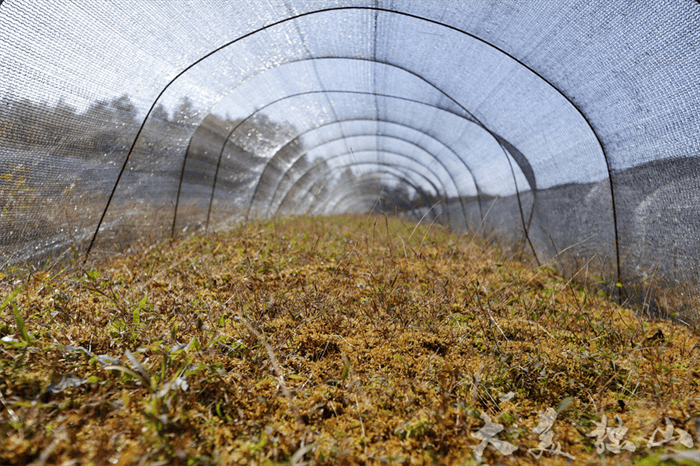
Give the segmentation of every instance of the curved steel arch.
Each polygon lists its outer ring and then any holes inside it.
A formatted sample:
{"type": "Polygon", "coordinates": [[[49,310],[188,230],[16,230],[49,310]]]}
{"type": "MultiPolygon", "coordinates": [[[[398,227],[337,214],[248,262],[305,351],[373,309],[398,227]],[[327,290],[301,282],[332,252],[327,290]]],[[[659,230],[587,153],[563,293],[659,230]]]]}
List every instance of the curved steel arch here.
{"type": "MultiPolygon", "coordinates": [[[[407,101],[439,110],[463,119],[484,129],[487,133],[493,137],[493,135],[477,123],[460,114],[444,108],[420,101],[403,97],[368,92],[348,91],[321,90],[315,91],[293,94],[274,100],[261,107],[244,119],[239,122],[229,133],[226,138],[218,157],[207,216],[207,220],[206,225],[208,226],[211,213],[211,207],[215,194],[219,171],[224,152],[229,141],[235,131],[259,112],[279,102],[296,97],[308,95],[333,93],[346,94],[368,95],[372,96],[407,101]]],[[[472,170],[464,159],[453,149],[446,143],[429,134],[412,127],[411,128],[439,142],[450,150],[461,162],[467,170],[471,177],[476,187],[480,210],[483,217],[483,209],[481,205],[481,195],[482,191],[472,170]]],[[[181,174],[181,178],[184,173],[184,169],[194,133],[188,145],[188,150],[185,155],[181,174]]],[[[508,152],[504,150],[504,154],[509,163],[508,152]]],[[[498,138],[493,138],[498,144],[502,146],[498,138]]],[[[376,121],[386,121],[396,124],[400,123],[377,119],[376,121]]],[[[266,163],[266,167],[269,165],[271,158],[266,163]]],[[[517,192],[517,182],[514,180],[516,187],[517,192]]],[[[348,120],[336,120],[339,121],[350,121],[348,120]]],[[[306,133],[300,133],[301,136],[306,133]]],[[[173,229],[175,224],[174,218],[173,229]]],[[[327,124],[333,124],[333,122],[327,124]]]]}
{"type": "MultiPolygon", "coordinates": [[[[418,144],[396,136],[383,134],[377,135],[356,134],[351,136],[340,136],[329,139],[304,151],[299,153],[300,155],[291,166],[293,167],[300,160],[311,151],[316,150],[326,145],[334,143],[338,141],[343,141],[350,140],[354,138],[361,138],[372,137],[382,139],[393,139],[407,144],[418,149],[422,152],[427,154],[433,160],[438,160],[425,148],[418,144]]],[[[437,162],[447,175],[452,185],[459,195],[459,188],[450,172],[445,166],[444,164],[437,162]]],[[[438,178],[442,177],[433,170],[429,168],[427,169],[438,178]]],[[[390,153],[395,153],[397,152],[380,149],[376,150],[378,151],[390,153]]],[[[423,162],[420,162],[412,157],[408,157],[418,163],[423,164],[423,162]]],[[[282,180],[279,180],[274,191],[277,192],[277,188],[282,180]]],[[[370,151],[374,149],[367,149],[364,151],[370,151]]]]}
{"type": "MultiPolygon", "coordinates": [[[[394,169],[400,172],[404,171],[414,173],[420,178],[424,179],[434,190],[438,196],[443,197],[440,193],[440,189],[422,173],[414,169],[407,167],[398,167],[391,164],[379,162],[356,162],[358,163],[343,164],[336,167],[328,167],[328,169],[325,173],[329,173],[340,168],[344,169],[353,166],[365,165],[389,167],[394,169]]],[[[309,168],[306,172],[295,181],[287,191],[279,205],[276,209],[275,214],[279,211],[280,207],[286,203],[288,198],[298,184],[306,179],[317,171],[321,165],[320,163],[316,163],[309,168]]],[[[344,154],[333,157],[334,158],[339,158],[342,156],[347,156],[348,152],[344,154]]],[[[310,188],[304,193],[304,198],[308,196],[310,188]]],[[[444,184],[443,186],[443,193],[444,191],[444,184]]]]}
{"type": "MultiPolygon", "coordinates": [[[[371,185],[374,180],[354,180],[352,181],[343,183],[338,188],[342,190],[352,189],[354,185],[363,186],[371,185]]],[[[403,184],[407,182],[406,178],[389,170],[381,168],[372,173],[379,175],[387,176],[399,179],[403,184]]],[[[306,211],[306,215],[316,215],[313,211],[329,199],[325,199],[320,201],[309,201],[309,206],[306,211]]],[[[355,193],[351,190],[345,194],[332,201],[331,211],[344,199],[352,197],[355,193]]],[[[442,205],[440,210],[436,210],[435,219],[446,212],[446,205],[442,205]]],[[[430,211],[440,203],[439,200],[438,203],[432,205],[422,204],[430,211]]],[[[413,184],[407,184],[416,193],[421,190],[413,184]]],[[[378,191],[377,201],[381,198],[384,188],[378,191]]],[[[322,186],[317,192],[325,192],[322,186]]],[[[389,166],[392,170],[396,167],[389,166]]],[[[338,167],[341,169],[344,167],[338,167]]],[[[375,204],[373,211],[376,206],[375,204]]]]}
{"type": "MultiPolygon", "coordinates": [[[[332,208],[333,210],[338,209],[345,203],[351,202],[355,193],[349,193],[344,195],[336,201],[334,203],[332,208]]],[[[357,199],[360,199],[360,203],[363,198],[375,198],[375,205],[379,201],[381,193],[363,193],[358,195],[357,199]]],[[[394,213],[401,214],[405,214],[409,215],[413,217],[412,213],[408,211],[397,211],[394,213]]],[[[441,214],[439,211],[435,216],[436,220],[441,214]]],[[[317,214],[311,211],[308,215],[315,215],[317,214]]]]}
{"type": "MultiPolygon", "coordinates": [[[[445,108],[416,100],[369,92],[320,90],[293,94],[277,99],[264,105],[237,124],[229,133],[226,138],[219,155],[215,172],[205,229],[208,228],[221,160],[227,144],[234,132],[242,125],[260,111],[278,102],[294,97],[304,95],[321,94],[325,96],[332,92],[344,93],[367,94],[375,97],[396,98],[428,106],[441,110],[467,120],[483,129],[496,141],[503,151],[511,170],[520,212],[523,231],[530,246],[537,262],[539,263],[536,251],[529,238],[529,223],[525,219],[518,185],[509,156],[513,157],[528,181],[534,197],[536,197],[536,183],[534,172],[527,159],[520,151],[500,136],[490,130],[468,110],[455,99],[437,86],[420,75],[412,71],[392,63],[355,57],[311,57],[298,60],[293,60],[280,65],[274,69],[284,66],[307,61],[324,60],[363,61],[398,69],[418,79],[431,87],[446,97],[465,112],[469,116],[461,115],[445,108]]],[[[477,186],[478,198],[481,198],[480,189],[470,168],[464,161],[463,163],[477,186]]],[[[252,76],[238,85],[234,89],[258,76],[262,75],[269,70],[265,70],[252,76]]],[[[188,151],[186,151],[183,163],[181,178],[184,172],[188,151]]],[[[479,207],[483,218],[483,208],[479,199],[479,207]]],[[[530,216],[530,222],[534,211],[534,200],[530,216]]],[[[176,217],[175,212],[172,231],[174,232],[176,217]]],[[[333,108],[333,112],[337,120],[337,114],[333,108]]],[[[179,205],[179,197],[176,201],[176,206],[179,205]]],[[[194,132],[190,138],[189,149],[194,132]]]]}
{"type": "MultiPolygon", "coordinates": [[[[379,198],[381,193],[362,193],[357,195],[358,202],[364,202],[364,199],[374,199],[374,205],[378,204],[379,198]]],[[[349,193],[341,197],[338,202],[333,205],[333,209],[339,208],[344,203],[349,202],[349,200],[353,198],[353,193],[349,193]]],[[[311,216],[316,215],[315,213],[310,213],[311,216]]],[[[339,211],[342,212],[342,210],[339,211]]]]}
{"type": "MultiPolygon", "coordinates": [[[[386,170],[383,167],[372,173],[373,174],[387,176],[398,179],[406,186],[407,186],[414,192],[418,192],[419,188],[415,185],[413,181],[399,174],[386,170]]],[[[372,184],[373,180],[366,179],[362,180],[353,180],[353,183],[363,186],[372,184]]],[[[335,206],[341,200],[350,197],[355,194],[352,192],[348,192],[334,201],[333,200],[335,206]]],[[[311,203],[306,211],[306,215],[313,215],[312,210],[316,204],[311,203]]],[[[341,188],[347,187],[349,183],[342,183],[341,188]]],[[[383,188],[379,190],[379,195],[385,189],[383,188]]],[[[360,195],[360,197],[367,194],[365,193],[360,195]]],[[[378,179],[373,181],[379,181],[378,179]]]]}
{"type": "MultiPolygon", "coordinates": [[[[383,170],[394,170],[400,173],[410,173],[414,174],[419,178],[424,179],[432,188],[439,197],[441,192],[436,185],[421,173],[415,169],[406,167],[398,167],[392,164],[377,162],[363,162],[352,164],[343,164],[336,167],[328,167],[324,174],[330,173],[339,169],[346,169],[351,166],[356,165],[366,165],[384,167],[383,170]]],[[[286,204],[291,193],[294,192],[294,187],[301,183],[309,183],[309,177],[319,170],[320,164],[316,164],[293,184],[291,189],[286,194],[276,209],[274,215],[279,211],[282,206],[286,204]]],[[[305,200],[311,193],[311,188],[318,182],[312,179],[309,185],[304,192],[303,197],[305,200]]]]}
{"type": "MultiPolygon", "coordinates": [[[[347,122],[364,121],[370,121],[395,125],[406,128],[422,135],[434,141],[442,147],[454,155],[466,169],[476,189],[480,212],[483,215],[481,204],[481,190],[478,183],[471,170],[464,160],[457,153],[452,147],[435,136],[427,133],[425,131],[394,121],[382,119],[353,118],[351,119],[339,120],[323,124],[299,133],[296,137],[283,146],[278,149],[275,155],[266,161],[263,171],[256,185],[248,210],[252,204],[252,200],[257,195],[259,188],[261,179],[272,162],[276,158],[278,153],[282,151],[305,135],[326,127],[347,122]]],[[[455,185],[454,178],[441,159],[437,157],[433,158],[448,172],[455,185]]],[[[397,139],[416,145],[427,151],[425,148],[409,140],[393,136],[397,139]]],[[[464,211],[463,203],[460,197],[460,202],[464,211]]]]}
{"type": "MultiPolygon", "coordinates": [[[[437,91],[447,98],[467,114],[467,116],[456,113],[438,106],[430,105],[436,108],[440,108],[454,114],[466,119],[479,126],[491,135],[501,146],[504,151],[510,153],[511,148],[516,150],[511,155],[523,172],[532,190],[537,190],[537,185],[534,173],[526,156],[525,156],[504,138],[492,131],[485,125],[458,101],[438,86],[417,73],[401,66],[389,62],[359,57],[341,57],[333,56],[331,57],[319,56],[288,61],[274,68],[264,70],[251,76],[234,87],[229,94],[242,85],[272,70],[276,70],[285,66],[309,61],[324,60],[358,61],[378,64],[397,69],[406,73],[416,78],[437,91]],[[500,143],[503,141],[507,142],[507,146],[500,143]]],[[[375,96],[388,96],[369,91],[368,94],[375,96]]],[[[303,92],[295,95],[302,95],[315,93],[317,92],[303,92]]],[[[322,93],[331,92],[331,90],[322,90],[317,93],[322,93]]],[[[283,99],[278,99],[270,103],[273,103],[283,99]]],[[[422,101],[413,101],[423,103],[422,101]]]]}
{"type": "MultiPolygon", "coordinates": [[[[500,145],[513,173],[512,164],[508,156],[510,155],[516,162],[525,176],[536,200],[537,189],[534,172],[527,158],[509,142],[488,128],[465,107],[459,102],[436,85],[417,73],[392,63],[355,57],[310,57],[304,59],[285,62],[289,64],[312,60],[332,59],[337,60],[353,60],[377,63],[399,69],[417,78],[442,94],[464,111],[470,118],[455,113],[449,112],[476,124],[489,134],[500,145]],[[508,148],[513,150],[512,154],[508,148]]],[[[523,231],[537,263],[540,263],[537,253],[529,237],[529,223],[525,219],[517,179],[513,178],[520,214],[523,231]]],[[[213,183],[215,187],[222,154],[229,139],[233,133],[242,123],[238,124],[226,138],[219,157],[213,183]]],[[[257,110],[253,114],[270,105],[285,99],[281,98],[266,105],[257,110]]],[[[213,191],[209,209],[210,213],[214,195],[213,191]]],[[[325,90],[317,92],[324,94],[332,91],[325,90]]],[[[530,219],[534,210],[534,199],[530,219]]],[[[311,92],[297,94],[304,95],[311,94],[311,92]]],[[[369,93],[377,98],[377,93],[369,93]]],[[[444,110],[442,107],[432,106],[444,110]]],[[[209,219],[206,224],[208,227],[209,219]]]]}
{"type": "MultiPolygon", "coordinates": [[[[294,139],[278,150],[278,152],[288,145],[292,143],[302,136],[311,132],[333,125],[349,122],[361,121],[376,122],[403,127],[426,137],[436,142],[442,149],[450,152],[464,165],[463,159],[446,143],[438,139],[434,136],[416,128],[410,127],[400,123],[389,120],[359,118],[361,119],[351,119],[334,121],[317,126],[301,133],[294,139]]],[[[482,201],[479,188],[475,178],[469,169],[465,172],[459,172],[469,174],[474,185],[477,190],[476,200],[483,221],[482,201]]],[[[465,218],[467,217],[464,205],[464,200],[460,195],[459,200],[465,218]]],[[[435,160],[449,173],[451,172],[444,165],[441,159],[436,157],[435,160]]],[[[172,229],[174,235],[176,217],[174,217],[172,229]]],[[[274,157],[266,162],[266,170],[274,157]]],[[[257,193],[260,178],[256,184],[255,190],[257,193]]],[[[182,171],[180,179],[182,180],[185,171],[182,171]]],[[[211,207],[213,197],[210,201],[209,215],[211,207]]],[[[250,204],[246,215],[248,219],[250,204]]],[[[405,142],[412,143],[411,141],[403,139],[405,142]]],[[[189,141],[191,146],[192,140],[189,141]]]]}
{"type": "MultiPolygon", "coordinates": [[[[462,115],[451,111],[423,102],[407,98],[368,92],[320,90],[289,95],[271,102],[258,109],[247,117],[239,122],[229,133],[226,138],[218,157],[212,189],[212,193],[209,206],[206,225],[208,225],[210,216],[211,206],[215,193],[219,170],[224,151],[231,137],[236,130],[259,112],[279,102],[296,97],[308,95],[336,93],[343,94],[351,94],[377,96],[407,101],[437,109],[453,115],[471,122],[473,124],[477,124],[462,115]]],[[[450,151],[458,157],[469,173],[476,186],[479,197],[481,190],[473,174],[472,170],[464,160],[451,147],[450,151]]],[[[419,130],[416,130],[438,141],[446,147],[449,147],[446,143],[440,141],[434,136],[419,130]]],[[[274,156],[265,163],[267,167],[274,156]]],[[[296,140],[296,138],[286,143],[288,144],[296,140]]],[[[183,163],[183,174],[184,170],[185,160],[183,163]]],[[[389,121],[376,119],[376,121],[389,121]]],[[[299,133],[300,136],[307,132],[299,133]]],[[[349,121],[347,120],[335,120],[338,121],[349,121]]]]}
{"type": "MultiPolygon", "coordinates": [[[[259,112],[279,102],[300,96],[320,94],[326,95],[330,93],[368,95],[376,97],[392,98],[411,102],[440,110],[466,120],[484,129],[501,147],[504,152],[506,159],[508,159],[508,153],[501,142],[501,137],[495,137],[493,133],[483,126],[480,122],[472,120],[463,115],[441,107],[420,101],[408,98],[369,92],[347,91],[321,90],[288,95],[272,101],[264,105],[234,126],[226,137],[218,158],[212,189],[212,193],[209,206],[206,225],[208,226],[209,222],[211,207],[215,193],[219,170],[224,151],[228,142],[236,130],[251,118],[259,112]]],[[[399,69],[418,78],[435,89],[453,102],[471,116],[471,113],[454,99],[436,86],[418,75],[410,71],[392,64],[384,62],[372,62],[399,69]]],[[[468,171],[477,186],[477,190],[480,196],[481,189],[478,185],[472,170],[464,160],[463,164],[468,171]]],[[[333,59],[344,60],[371,61],[359,58],[343,58],[333,57],[333,59]]],[[[310,58],[308,59],[292,61],[287,63],[294,63],[324,58],[310,58]]],[[[187,157],[188,152],[186,152],[183,162],[183,172],[187,157]]],[[[528,162],[527,166],[531,172],[533,172],[528,162]]],[[[536,184],[530,188],[536,190],[536,184]]],[[[517,192],[517,181],[514,180],[517,192]]],[[[190,138],[190,143],[194,134],[190,138]]]]}
{"type": "MultiPolygon", "coordinates": [[[[348,140],[353,138],[368,137],[364,135],[354,135],[352,136],[342,136],[331,139],[304,151],[295,161],[290,168],[292,168],[310,151],[341,140],[348,140]]],[[[375,135],[372,137],[395,139],[406,143],[417,148],[430,156],[434,160],[438,160],[424,148],[417,144],[395,136],[379,135],[375,135]]],[[[459,189],[450,171],[445,168],[444,164],[440,163],[440,165],[447,174],[449,179],[459,195],[459,189]]],[[[285,174],[277,183],[273,191],[273,198],[269,199],[268,207],[272,204],[272,200],[279,189],[279,186],[287,175],[285,174]]],[[[259,186],[263,178],[262,174],[256,185],[256,190],[249,204],[248,212],[251,209],[259,186]]],[[[430,168],[427,169],[438,179],[443,178],[430,168]]],[[[423,163],[411,157],[407,156],[406,157],[423,166],[423,163]]],[[[377,152],[382,152],[396,154],[396,152],[385,150],[377,150],[377,152]]],[[[446,198],[448,190],[444,189],[446,198]]]]}
{"type": "MultiPolygon", "coordinates": [[[[466,168],[464,161],[451,146],[436,137],[420,129],[387,119],[351,118],[324,123],[301,132],[293,139],[277,150],[278,153],[290,145],[296,142],[302,137],[316,131],[324,129],[334,125],[357,122],[373,122],[393,125],[407,129],[431,140],[440,146],[440,152],[447,150],[466,168]]],[[[380,134],[381,137],[392,138],[414,145],[418,147],[426,152],[431,153],[425,147],[413,141],[393,135],[385,134],[380,134]]],[[[479,186],[471,172],[468,170],[460,173],[468,173],[475,188],[478,196],[480,191],[479,186]]],[[[452,175],[451,171],[445,165],[440,158],[433,157],[439,165],[443,167],[448,174],[452,175]]],[[[277,156],[277,153],[266,162],[266,169],[277,156]]],[[[329,142],[341,139],[339,138],[334,138],[324,142],[329,142]]],[[[357,134],[349,137],[359,137],[365,135],[357,134]]]]}
{"type": "MultiPolygon", "coordinates": [[[[500,145],[513,173],[512,165],[508,155],[514,159],[527,179],[534,196],[536,197],[536,183],[534,172],[527,159],[517,148],[489,129],[459,102],[436,85],[415,72],[392,63],[355,57],[310,57],[286,62],[273,69],[302,62],[317,60],[327,60],[360,61],[383,65],[400,70],[418,79],[431,87],[446,97],[466,113],[468,117],[444,108],[423,102],[405,98],[401,99],[425,105],[442,110],[476,124],[489,134],[500,145]]],[[[218,173],[224,150],[228,141],[236,129],[258,112],[267,107],[285,99],[301,95],[321,94],[326,95],[332,92],[361,93],[356,91],[340,91],[323,90],[293,94],[275,100],[261,107],[244,119],[230,131],[220,152],[215,173],[205,229],[208,228],[211,209],[218,177],[218,173]]],[[[529,220],[526,225],[517,180],[513,178],[514,185],[520,211],[523,230],[534,255],[539,264],[537,254],[530,241],[528,232],[529,226],[529,220]]],[[[235,89],[270,70],[263,70],[238,84],[235,89]]],[[[393,96],[368,92],[367,94],[375,97],[379,96],[389,98],[401,98],[393,96]]],[[[183,173],[188,153],[186,151],[183,163],[183,173]]],[[[476,184],[476,180],[470,168],[465,164],[476,184]]],[[[530,221],[535,207],[533,202],[533,208],[530,215],[530,221]]],[[[479,205],[483,217],[483,209],[480,201],[479,205]]],[[[175,218],[172,225],[174,232],[175,218]]],[[[176,205],[180,204],[177,198],[176,205]]],[[[190,143],[193,136],[194,132],[190,138],[190,143]]],[[[333,113],[337,116],[333,108],[333,113]]]]}
{"type": "MultiPolygon", "coordinates": [[[[331,211],[335,209],[344,202],[348,201],[350,199],[361,199],[365,197],[373,198],[377,199],[375,202],[375,206],[378,201],[381,195],[381,190],[378,194],[372,193],[364,193],[358,194],[351,192],[349,192],[341,196],[336,200],[332,203],[331,211]]],[[[395,175],[385,172],[381,172],[389,176],[393,176],[395,175]]],[[[414,186],[408,185],[410,189],[415,191],[414,186]]],[[[308,215],[316,215],[309,210],[308,215]]],[[[398,180],[401,177],[395,176],[398,180]]],[[[402,183],[404,182],[402,179],[402,183]]]]}
{"type": "MultiPolygon", "coordinates": [[[[381,64],[399,69],[419,79],[441,93],[465,112],[470,118],[460,115],[437,106],[429,106],[446,111],[472,122],[480,127],[494,139],[502,149],[510,167],[518,203],[523,231],[537,263],[541,264],[529,236],[529,226],[534,210],[537,188],[535,175],[527,158],[514,146],[504,138],[492,131],[460,103],[436,85],[418,74],[403,67],[387,62],[355,57],[312,57],[304,59],[289,61],[284,64],[291,64],[306,61],[330,59],[339,60],[355,60],[381,64]],[[533,195],[533,204],[529,219],[526,223],[518,185],[509,156],[515,160],[527,180],[533,195]]],[[[206,225],[208,227],[212,201],[213,203],[214,192],[218,176],[218,171],[225,146],[233,133],[243,122],[230,131],[221,150],[215,173],[212,192],[206,225]]],[[[262,109],[286,98],[280,98],[260,108],[244,119],[245,121],[262,109]]],[[[326,95],[332,91],[324,90],[324,91],[300,93],[294,95],[306,95],[314,93],[319,93],[326,95]]],[[[329,100],[333,114],[337,116],[335,110],[329,100]]],[[[374,93],[368,93],[376,97],[380,94],[374,93]]],[[[483,210],[480,202],[480,210],[483,210]]],[[[185,162],[183,160],[183,171],[185,162]]],[[[257,76],[265,72],[260,72],[257,76]]]]}
{"type": "MultiPolygon", "coordinates": [[[[577,110],[595,136],[598,142],[605,160],[611,192],[612,209],[615,234],[615,244],[617,268],[617,281],[620,281],[619,235],[617,224],[616,206],[610,161],[600,138],[590,122],[582,111],[567,95],[538,73],[502,49],[474,35],[456,27],[439,21],[404,12],[392,10],[375,6],[371,7],[361,6],[343,6],[305,12],[295,16],[291,16],[264,26],[234,39],[207,53],[180,71],[160,92],[146,114],[141,124],[122,166],[101,216],[91,241],[86,251],[86,259],[90,253],[122,176],[137,142],[148,118],[163,94],[176,80],[199,63],[218,52],[239,41],[265,30],[290,21],[304,17],[331,11],[358,10],[382,11],[388,13],[412,18],[440,26],[466,35],[498,51],[516,62],[547,84],[569,102],[571,106],[577,110]]],[[[529,238],[523,217],[523,228],[529,243],[529,238]]],[[[522,215],[522,205],[518,194],[518,200],[522,215]]],[[[530,244],[534,254],[534,247],[530,244]]]]}
{"type": "MultiPolygon", "coordinates": [[[[410,183],[402,177],[396,174],[383,169],[379,169],[376,173],[393,177],[399,179],[407,184],[414,192],[418,192],[419,189],[414,185],[410,183]]],[[[345,194],[344,194],[333,201],[331,210],[333,210],[335,207],[346,199],[351,197],[356,194],[351,191],[345,194]]],[[[361,186],[367,185],[371,183],[371,180],[354,180],[353,182],[361,186]]],[[[341,186],[341,190],[350,184],[349,183],[345,183],[341,186]]],[[[311,209],[313,205],[307,210],[307,214],[312,215],[311,209]]],[[[384,188],[381,188],[379,195],[380,195],[384,188]]],[[[364,194],[360,194],[361,197],[364,194]]]]}
{"type": "MultiPolygon", "coordinates": [[[[382,164],[377,170],[372,172],[372,175],[384,175],[396,178],[407,184],[415,192],[421,191],[416,184],[404,175],[400,174],[404,171],[390,164],[382,164]],[[398,174],[394,172],[399,172],[398,174]]],[[[310,215],[313,208],[321,202],[314,202],[314,198],[323,190],[327,183],[327,181],[321,181],[321,185],[317,190],[316,194],[311,193],[312,188],[320,183],[314,182],[310,184],[303,196],[304,201],[310,196],[313,196],[307,201],[308,205],[305,214],[310,215]]],[[[347,169],[350,165],[343,165],[336,167],[330,167],[326,173],[330,173],[341,170],[347,169]]],[[[351,183],[358,183],[369,184],[373,180],[355,180],[351,183]]],[[[275,212],[275,216],[279,213],[283,205],[282,203],[275,212]]],[[[349,183],[344,183],[339,186],[344,189],[349,183]]],[[[417,173],[413,170],[408,170],[413,173],[417,173]]],[[[372,164],[370,161],[365,164],[372,164]]],[[[346,195],[351,195],[351,192],[346,195]]]]}
{"type": "MultiPolygon", "coordinates": [[[[438,183],[442,186],[442,190],[438,189],[437,185],[422,173],[411,169],[410,172],[420,173],[421,178],[424,178],[435,189],[436,195],[448,200],[444,183],[440,177],[431,172],[436,178],[438,183]]],[[[364,152],[384,153],[409,159],[420,166],[423,166],[423,164],[403,154],[386,150],[369,150],[364,152]]],[[[320,164],[317,163],[313,165],[295,181],[287,191],[282,199],[281,203],[284,203],[292,188],[305,176],[320,164]]],[[[354,153],[343,152],[327,158],[323,158],[323,161],[328,161],[344,157],[354,153]]],[[[355,165],[375,164],[377,165],[388,166],[391,164],[385,163],[379,162],[356,162],[355,165]]],[[[269,212],[273,202],[269,202],[267,210],[269,212]]],[[[274,198],[276,198],[277,189],[276,188],[274,198]]],[[[409,168],[407,167],[397,167],[400,168],[409,168]]]]}

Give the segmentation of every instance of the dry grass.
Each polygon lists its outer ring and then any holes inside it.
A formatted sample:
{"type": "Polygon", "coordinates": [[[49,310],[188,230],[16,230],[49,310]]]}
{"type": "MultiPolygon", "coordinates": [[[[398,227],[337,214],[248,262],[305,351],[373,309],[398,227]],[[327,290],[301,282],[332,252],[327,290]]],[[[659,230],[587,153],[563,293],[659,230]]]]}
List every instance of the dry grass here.
{"type": "Polygon", "coordinates": [[[480,442],[472,435],[484,426],[483,412],[505,428],[494,437],[519,447],[508,457],[487,446],[482,459],[486,462],[564,464],[568,458],[548,452],[538,461],[526,451],[538,446],[538,413],[551,406],[559,411],[552,428],[555,442],[578,463],[659,463],[668,446],[648,448],[646,442],[656,428],[665,428],[665,419],[694,436],[700,399],[697,335],[684,326],[643,320],[607,300],[570,284],[549,267],[532,268],[468,237],[457,237],[435,226],[416,226],[383,217],[338,217],[253,222],[224,233],[158,246],[129,257],[115,257],[84,270],[45,271],[28,275],[10,271],[0,282],[0,337],[0,464],[476,464],[478,460],[472,447],[480,442]],[[590,433],[605,414],[614,428],[616,414],[629,430],[624,437],[636,446],[636,452],[598,454],[590,433]]]}

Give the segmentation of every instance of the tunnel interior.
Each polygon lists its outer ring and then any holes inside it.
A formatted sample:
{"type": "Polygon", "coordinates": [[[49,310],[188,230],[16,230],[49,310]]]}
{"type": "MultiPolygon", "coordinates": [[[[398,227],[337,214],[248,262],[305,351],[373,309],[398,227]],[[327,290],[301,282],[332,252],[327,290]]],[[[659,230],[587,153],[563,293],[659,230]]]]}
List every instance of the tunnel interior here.
{"type": "Polygon", "coordinates": [[[447,225],[451,229],[496,239],[542,264],[554,261],[570,276],[585,266],[616,296],[691,314],[699,298],[700,154],[700,4],[690,0],[568,2],[476,0],[469,1],[281,0],[144,2],[130,0],[70,2],[6,0],[0,4],[0,242],[4,266],[77,250],[82,253],[126,248],[136,242],[180,237],[188,232],[224,228],[237,222],[283,215],[323,215],[379,212],[447,225]]]}

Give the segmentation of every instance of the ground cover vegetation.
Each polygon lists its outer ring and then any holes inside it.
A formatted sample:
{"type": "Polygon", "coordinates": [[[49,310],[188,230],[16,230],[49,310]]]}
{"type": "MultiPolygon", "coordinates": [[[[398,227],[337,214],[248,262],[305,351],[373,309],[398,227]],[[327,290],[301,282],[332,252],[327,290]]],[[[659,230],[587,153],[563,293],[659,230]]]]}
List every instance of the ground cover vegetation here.
{"type": "MultiPolygon", "coordinates": [[[[40,271],[7,270],[0,283],[0,464],[476,464],[480,462],[514,464],[668,464],[696,459],[700,396],[697,333],[684,326],[644,318],[561,277],[552,266],[532,267],[524,257],[509,257],[490,244],[451,234],[436,225],[417,225],[380,216],[252,221],[231,230],[150,247],[139,252],[61,268],[50,265],[40,271]]],[[[580,270],[579,280],[593,280],[594,271],[580,270]]]]}

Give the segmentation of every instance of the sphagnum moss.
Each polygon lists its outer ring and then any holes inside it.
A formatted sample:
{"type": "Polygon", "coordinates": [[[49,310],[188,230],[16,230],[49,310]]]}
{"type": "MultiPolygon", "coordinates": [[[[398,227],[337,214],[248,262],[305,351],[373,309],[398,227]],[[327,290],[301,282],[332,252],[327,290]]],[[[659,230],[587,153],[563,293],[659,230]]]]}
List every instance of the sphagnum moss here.
{"type": "Polygon", "coordinates": [[[533,268],[501,255],[495,248],[447,232],[436,226],[417,226],[381,217],[336,217],[253,222],[228,231],[152,247],[140,253],[93,263],[89,269],[5,277],[0,283],[2,293],[0,371],[0,464],[41,464],[474,464],[481,435],[487,440],[480,459],[487,462],[563,464],[570,460],[550,449],[538,460],[531,454],[548,434],[560,451],[586,464],[647,462],[654,465],[670,443],[649,449],[647,439],[667,422],[694,435],[699,407],[697,334],[673,323],[645,321],[605,299],[572,286],[548,267],[533,268]],[[622,423],[634,452],[613,453],[616,444],[590,435],[605,414],[610,430],[622,423]],[[534,432],[547,408],[560,409],[550,427],[534,432]],[[491,435],[485,416],[504,429],[491,435]]]}

